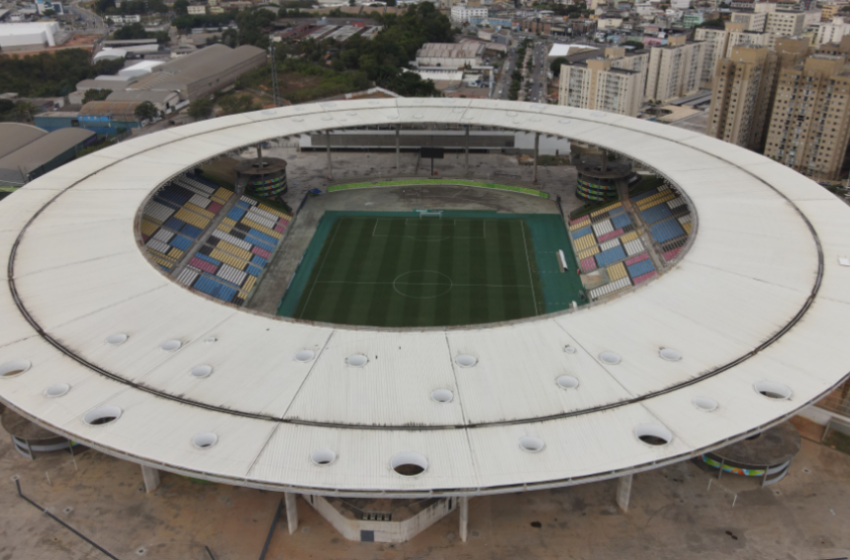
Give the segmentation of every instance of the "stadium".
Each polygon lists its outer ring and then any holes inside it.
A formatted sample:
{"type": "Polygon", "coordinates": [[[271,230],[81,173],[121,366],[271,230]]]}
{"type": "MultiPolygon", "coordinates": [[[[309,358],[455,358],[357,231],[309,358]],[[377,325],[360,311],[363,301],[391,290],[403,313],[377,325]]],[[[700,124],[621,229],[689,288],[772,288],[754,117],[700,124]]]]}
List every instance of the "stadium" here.
{"type": "Polygon", "coordinates": [[[220,483],[285,493],[290,532],[297,526],[296,495],[300,495],[350,540],[403,542],[454,510],[460,510],[460,536],[466,539],[469,498],[619,479],[617,502],[626,509],[633,474],[704,455],[779,424],[847,379],[850,351],[843,342],[850,300],[850,210],[842,201],[797,173],[756,153],[689,131],[606,113],[518,102],[402,98],[302,105],[220,118],[145,136],[87,155],[35,180],[0,204],[0,244],[9,286],[0,297],[0,398],[10,409],[55,434],[141,466],[146,485],[156,487],[160,471],[220,483]],[[270,185],[276,197],[295,178],[285,164],[231,192],[196,171],[208,161],[298,135],[348,130],[397,129],[401,127],[509,130],[568,140],[622,155],[662,179],[650,188],[570,218],[547,193],[528,187],[479,181],[473,177],[408,179],[385,169],[379,179],[340,184],[294,209],[250,193],[270,185]],[[350,514],[347,503],[366,511],[379,499],[408,504],[404,515],[366,519],[350,514]]]}

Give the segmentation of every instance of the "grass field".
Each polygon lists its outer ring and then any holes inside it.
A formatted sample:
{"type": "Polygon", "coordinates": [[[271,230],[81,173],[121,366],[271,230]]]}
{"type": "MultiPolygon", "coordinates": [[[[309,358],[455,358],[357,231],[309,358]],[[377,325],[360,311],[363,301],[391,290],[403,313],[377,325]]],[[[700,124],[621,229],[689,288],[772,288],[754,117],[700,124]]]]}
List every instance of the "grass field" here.
{"type": "Polygon", "coordinates": [[[334,221],[292,315],[296,318],[332,323],[395,327],[444,326],[501,321],[542,314],[546,309],[529,227],[522,218],[490,218],[345,216],[334,221]]]}

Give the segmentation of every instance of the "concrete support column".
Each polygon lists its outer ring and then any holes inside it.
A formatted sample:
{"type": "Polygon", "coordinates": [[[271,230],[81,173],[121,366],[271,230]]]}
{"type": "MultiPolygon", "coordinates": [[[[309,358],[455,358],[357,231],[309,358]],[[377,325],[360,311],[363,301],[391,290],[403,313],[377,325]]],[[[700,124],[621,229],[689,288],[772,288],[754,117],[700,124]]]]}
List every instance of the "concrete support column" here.
{"type": "Polygon", "coordinates": [[[468,528],[469,506],[469,497],[461,497],[459,500],[459,508],[460,520],[459,533],[462,541],[466,543],[468,536],[468,528]]]}
{"type": "Polygon", "coordinates": [[[624,513],[628,511],[633,475],[629,474],[618,479],[618,484],[616,498],[617,504],[624,513]]]}
{"type": "Polygon", "coordinates": [[[327,178],[332,179],[333,172],[332,170],[331,147],[331,143],[328,129],[325,132],[326,141],[327,159],[327,178]]]}
{"type": "Polygon", "coordinates": [[[396,125],[395,135],[396,145],[396,174],[400,174],[400,125],[396,125]]]}
{"type": "Polygon", "coordinates": [[[539,140],[540,134],[535,132],[534,154],[533,173],[533,183],[537,184],[537,162],[539,151],[539,140]]]}
{"type": "Polygon", "coordinates": [[[469,125],[465,125],[465,172],[466,176],[469,176],[469,148],[470,134],[469,125]]]}
{"type": "Polygon", "coordinates": [[[298,494],[286,492],[284,495],[285,507],[289,534],[293,534],[297,530],[298,524],[298,516],[296,499],[298,494]]]}
{"type": "Polygon", "coordinates": [[[158,470],[144,465],[141,465],[142,474],[145,487],[146,493],[153,493],[160,485],[160,474],[158,470]]]}

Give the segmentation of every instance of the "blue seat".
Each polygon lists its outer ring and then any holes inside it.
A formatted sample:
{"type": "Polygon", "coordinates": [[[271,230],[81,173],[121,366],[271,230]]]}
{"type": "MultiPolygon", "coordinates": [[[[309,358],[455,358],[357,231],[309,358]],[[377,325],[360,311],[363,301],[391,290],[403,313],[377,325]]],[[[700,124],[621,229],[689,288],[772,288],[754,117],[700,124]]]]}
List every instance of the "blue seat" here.
{"type": "Polygon", "coordinates": [[[227,217],[238,222],[246,214],[246,210],[238,207],[234,207],[228,212],[227,217]]]}
{"type": "MultiPolygon", "coordinates": [[[[249,230],[249,235],[254,238],[267,242],[265,243],[270,243],[273,247],[277,245],[278,239],[269,235],[263,233],[253,228],[249,230]]],[[[266,250],[271,250],[270,248],[266,250]]]]}
{"type": "Polygon", "coordinates": [[[188,238],[184,237],[180,235],[176,235],[169,241],[169,245],[170,245],[184,251],[188,250],[192,244],[192,240],[188,238]]]}
{"type": "Polygon", "coordinates": [[[577,239],[586,235],[592,233],[592,228],[590,225],[585,227],[571,232],[572,239],[577,239]]]}
{"type": "Polygon", "coordinates": [[[630,275],[633,278],[637,277],[655,270],[654,266],[649,258],[627,267],[630,275]]]}
{"type": "Polygon", "coordinates": [[[668,218],[672,216],[670,209],[666,204],[659,204],[641,212],[642,219],[648,224],[652,224],[668,218]]]}
{"type": "Polygon", "coordinates": [[[626,255],[623,246],[617,246],[597,254],[595,257],[598,266],[605,266],[626,258],[626,255]]]}
{"type": "Polygon", "coordinates": [[[174,231],[178,232],[186,225],[183,221],[173,217],[171,217],[164,223],[164,227],[168,228],[174,231]]]}
{"type": "Polygon", "coordinates": [[[629,216],[624,213],[611,217],[612,223],[615,230],[620,229],[631,224],[631,220],[630,220],[629,216]]]}
{"type": "Polygon", "coordinates": [[[252,264],[248,264],[245,271],[249,274],[253,275],[258,277],[262,272],[262,268],[252,264]]]}
{"type": "Polygon", "coordinates": [[[258,255],[254,255],[251,259],[251,262],[261,267],[264,267],[267,263],[267,259],[264,258],[258,255]]]}
{"type": "Polygon", "coordinates": [[[685,233],[683,229],[676,219],[670,219],[651,225],[651,235],[653,239],[659,243],[663,243],[670,240],[683,235],[685,233]]]}
{"type": "Polygon", "coordinates": [[[188,224],[186,224],[181,231],[181,233],[190,237],[194,239],[198,237],[203,230],[195,226],[188,224]]]}

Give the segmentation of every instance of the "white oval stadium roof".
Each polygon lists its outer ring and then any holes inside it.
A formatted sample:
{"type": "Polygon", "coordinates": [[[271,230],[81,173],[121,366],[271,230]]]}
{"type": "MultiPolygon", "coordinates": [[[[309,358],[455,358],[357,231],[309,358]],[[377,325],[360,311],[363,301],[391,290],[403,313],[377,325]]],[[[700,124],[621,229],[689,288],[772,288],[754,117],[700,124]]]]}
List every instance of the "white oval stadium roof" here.
{"type": "Polygon", "coordinates": [[[348,495],[411,495],[490,492],[573,484],[632,472],[684,459],[779,422],[837,385],[850,369],[850,349],[844,340],[850,324],[850,268],[840,267],[837,258],[850,255],[850,207],[805,177],[756,153],[690,131],[605,113],[527,103],[457,99],[395,99],[337,102],[281,108],[211,120],[126,141],[73,162],[30,183],[0,204],[0,260],[8,263],[9,284],[0,297],[0,400],[42,425],[107,453],[191,476],[256,487],[348,495]],[[159,185],[201,161],[260,141],[322,129],[409,122],[458,123],[535,131],[599,145],[624,154],[659,171],[686,194],[698,221],[694,242],[676,267],[660,278],[622,296],[574,311],[484,328],[416,331],[320,326],[246,312],[185,289],[155,269],[140,248],[137,219],[143,203],[159,185]],[[400,460],[414,463],[422,473],[406,477],[393,470],[400,460]],[[71,388],[57,398],[44,393],[58,382],[71,388]],[[437,389],[451,392],[445,403],[431,398],[437,389]],[[357,368],[346,362],[354,356],[366,357],[357,368]],[[214,445],[192,444],[200,433],[214,445]],[[599,357],[610,351],[619,361],[599,357]]]}

